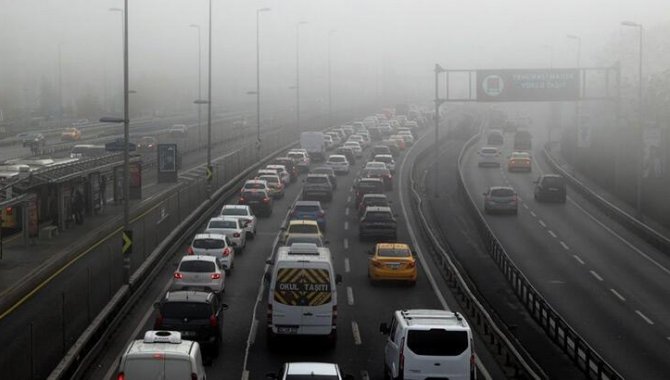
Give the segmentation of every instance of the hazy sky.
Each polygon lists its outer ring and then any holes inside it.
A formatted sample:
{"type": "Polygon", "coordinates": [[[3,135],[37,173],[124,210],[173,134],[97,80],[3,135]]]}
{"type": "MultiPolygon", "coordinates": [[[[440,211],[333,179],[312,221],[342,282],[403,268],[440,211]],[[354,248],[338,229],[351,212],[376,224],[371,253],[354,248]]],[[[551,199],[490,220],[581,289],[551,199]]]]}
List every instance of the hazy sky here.
{"type": "MultiPolygon", "coordinates": [[[[255,87],[255,25],[257,7],[271,7],[272,11],[261,14],[261,73],[265,97],[284,99],[293,96],[289,87],[295,83],[296,23],[302,19],[309,23],[300,27],[301,91],[309,101],[324,102],[327,74],[329,30],[334,30],[330,39],[334,93],[348,98],[351,93],[370,96],[381,93],[405,92],[410,96],[426,92],[434,62],[451,68],[546,67],[551,63],[555,66],[576,65],[576,42],[566,38],[566,33],[582,36],[582,63],[592,64],[592,58],[618,33],[635,33],[632,29],[619,27],[620,20],[634,20],[650,28],[670,22],[670,0],[462,0],[283,0],[279,1],[213,0],[213,68],[216,85],[215,95],[224,100],[241,99],[255,87]]],[[[107,9],[124,6],[122,0],[0,0],[0,82],[12,83],[28,98],[43,77],[56,81],[58,70],[58,46],[61,46],[63,86],[66,96],[73,97],[87,85],[111,96],[121,83],[121,14],[107,9]]],[[[197,31],[188,24],[202,25],[203,71],[206,67],[207,0],[129,0],[131,79],[136,84],[143,79],[171,94],[189,99],[196,95],[197,31]]]]}

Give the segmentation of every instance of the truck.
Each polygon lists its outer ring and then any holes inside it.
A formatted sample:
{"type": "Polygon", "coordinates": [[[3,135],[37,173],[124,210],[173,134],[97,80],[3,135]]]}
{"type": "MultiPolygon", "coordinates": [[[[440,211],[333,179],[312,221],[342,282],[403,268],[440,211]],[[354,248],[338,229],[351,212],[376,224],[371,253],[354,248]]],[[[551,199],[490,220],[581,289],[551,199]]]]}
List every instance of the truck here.
{"type": "Polygon", "coordinates": [[[326,155],[326,145],[324,136],[323,132],[309,131],[301,133],[300,140],[301,148],[306,150],[311,160],[317,162],[321,162],[325,161],[326,155]]]}
{"type": "Polygon", "coordinates": [[[531,146],[532,136],[528,130],[520,129],[515,132],[514,138],[514,142],[513,146],[515,151],[531,151],[531,146]]]}

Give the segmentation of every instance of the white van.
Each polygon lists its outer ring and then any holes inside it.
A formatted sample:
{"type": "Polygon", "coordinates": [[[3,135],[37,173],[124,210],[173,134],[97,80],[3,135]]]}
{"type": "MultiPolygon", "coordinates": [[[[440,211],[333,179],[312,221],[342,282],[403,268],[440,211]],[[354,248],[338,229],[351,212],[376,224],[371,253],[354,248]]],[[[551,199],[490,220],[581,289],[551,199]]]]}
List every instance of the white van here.
{"type": "Polygon", "coordinates": [[[335,274],[330,252],[328,248],[318,247],[312,243],[295,243],[288,247],[279,247],[277,254],[276,262],[269,261],[273,266],[271,274],[268,296],[267,321],[268,338],[271,344],[277,336],[306,335],[327,337],[330,344],[335,345],[337,332],[336,328],[337,318],[337,295],[336,284],[341,283],[341,276],[335,274]]]}
{"type": "Polygon", "coordinates": [[[476,378],[473,338],[469,325],[459,313],[443,310],[414,309],[395,311],[390,324],[384,323],[380,324],[380,332],[387,336],[384,352],[384,365],[385,375],[393,379],[401,378],[407,380],[441,379],[460,380],[472,379],[476,378]]]}
{"type": "Polygon", "coordinates": [[[200,347],[197,342],[181,339],[181,333],[172,331],[147,331],[143,339],[133,341],[125,351],[120,360],[117,379],[122,380],[141,380],[145,379],[164,380],[191,379],[205,380],[206,376],[202,360],[200,347]]]}

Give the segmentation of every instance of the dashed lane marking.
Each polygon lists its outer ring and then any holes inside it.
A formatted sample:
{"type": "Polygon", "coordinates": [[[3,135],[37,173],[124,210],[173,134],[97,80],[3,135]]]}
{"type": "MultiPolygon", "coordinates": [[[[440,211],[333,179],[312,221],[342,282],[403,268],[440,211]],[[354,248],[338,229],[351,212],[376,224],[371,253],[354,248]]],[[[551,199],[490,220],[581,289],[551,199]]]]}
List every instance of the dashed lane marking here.
{"type": "Polygon", "coordinates": [[[597,280],[602,281],[603,281],[603,279],[598,273],[593,270],[590,270],[590,272],[594,278],[595,277],[597,280]]]}
{"type": "Polygon", "coordinates": [[[614,289],[610,289],[610,290],[616,297],[620,299],[620,300],[625,302],[626,300],[623,296],[614,289]]]}
{"type": "Polygon", "coordinates": [[[349,248],[349,243],[347,238],[346,237],[343,241],[343,246],[345,250],[349,248]]]}
{"type": "Polygon", "coordinates": [[[565,242],[561,241],[560,242],[561,246],[566,250],[569,250],[570,249],[568,245],[565,242]]]}
{"type": "Polygon", "coordinates": [[[635,313],[639,316],[646,322],[650,325],[654,325],[654,323],[651,319],[646,316],[641,312],[639,310],[635,310],[635,313]]]}
{"type": "Polygon", "coordinates": [[[529,209],[528,205],[524,203],[522,205],[525,209],[529,209]]]}
{"type": "Polygon", "coordinates": [[[583,265],[584,264],[585,264],[583,260],[578,256],[577,255],[573,255],[573,256],[579,263],[583,265]]]}
{"type": "Polygon", "coordinates": [[[351,201],[351,196],[348,196],[347,199],[347,203],[350,203],[351,201]]]}
{"type": "Polygon", "coordinates": [[[348,230],[349,225],[348,222],[345,221],[344,224],[344,230],[348,230]]]}
{"type": "Polygon", "coordinates": [[[349,307],[354,305],[354,297],[353,290],[351,287],[347,287],[347,299],[349,307]]]}
{"type": "Polygon", "coordinates": [[[557,236],[552,230],[548,230],[548,232],[553,238],[557,238],[557,236]]]}
{"type": "Polygon", "coordinates": [[[536,217],[537,217],[536,213],[532,211],[530,211],[531,216],[536,217]]]}
{"type": "Polygon", "coordinates": [[[353,336],[355,345],[360,345],[363,343],[362,342],[358,325],[356,321],[352,321],[351,323],[353,336]]]}
{"type": "Polygon", "coordinates": [[[539,220],[538,223],[544,228],[546,228],[546,224],[543,220],[539,220]]]}
{"type": "Polygon", "coordinates": [[[349,208],[345,208],[345,215],[348,216],[350,211],[350,209],[349,208]]]}
{"type": "Polygon", "coordinates": [[[345,273],[349,273],[350,271],[350,262],[348,258],[345,258],[344,261],[345,273]]]}

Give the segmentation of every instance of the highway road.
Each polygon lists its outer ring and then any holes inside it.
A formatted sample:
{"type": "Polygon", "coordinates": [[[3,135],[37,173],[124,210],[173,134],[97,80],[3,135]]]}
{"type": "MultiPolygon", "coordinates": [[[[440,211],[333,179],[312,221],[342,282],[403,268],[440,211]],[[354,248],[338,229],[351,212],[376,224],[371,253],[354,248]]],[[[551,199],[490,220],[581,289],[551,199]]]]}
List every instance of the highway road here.
{"type": "MultiPolygon", "coordinates": [[[[567,204],[539,203],[533,199],[534,181],[540,174],[551,171],[541,157],[540,149],[546,138],[537,127],[534,132],[533,173],[509,173],[504,166],[500,168],[478,168],[476,150],[483,142],[475,145],[466,156],[462,168],[468,189],[483,210],[483,193],[491,185],[509,185],[515,189],[520,199],[518,216],[487,215],[486,220],[514,262],[557,312],[598,352],[626,378],[653,379],[667,378],[670,368],[667,358],[670,353],[670,303],[670,258],[666,253],[658,251],[615,223],[578,195],[569,191],[567,204]]],[[[512,135],[506,135],[503,159],[511,152],[512,135]]]]}
{"type": "MultiPolygon", "coordinates": [[[[338,362],[344,371],[360,379],[382,379],[384,337],[378,333],[378,323],[388,320],[393,310],[404,308],[442,308],[448,303],[455,306],[438,274],[431,273],[435,280],[429,282],[425,268],[431,268],[431,263],[422,262],[416,287],[393,284],[370,286],[366,274],[368,257],[366,251],[373,246],[373,242],[359,242],[356,211],[353,207],[351,188],[355,174],[364,164],[359,160],[353,173],[338,178],[338,186],[333,201],[325,204],[327,216],[327,237],[337,272],[343,275],[343,282],[338,289],[338,341],[335,349],[328,349],[308,340],[291,341],[279,351],[271,351],[266,345],[265,318],[267,295],[263,280],[266,269],[265,260],[271,256],[280,227],[284,222],[289,207],[299,195],[300,181],[289,186],[284,199],[275,202],[273,216],[259,219],[258,237],[247,243],[246,251],[237,257],[235,267],[227,282],[224,300],[230,307],[224,317],[224,340],[221,354],[207,370],[208,378],[264,379],[267,372],[276,371],[283,362],[299,360],[338,362]]],[[[162,281],[155,281],[109,344],[104,355],[93,365],[86,377],[109,379],[113,378],[120,353],[132,339],[140,338],[146,330],[151,329],[155,315],[152,305],[166,290],[179,257],[175,257],[159,277],[162,281]]],[[[407,161],[395,179],[395,190],[390,195],[400,223],[399,241],[411,242],[406,225],[407,218],[401,211],[402,198],[397,189],[400,175],[404,176],[405,185],[415,154],[410,150],[407,161]]],[[[501,372],[476,336],[475,346],[477,350],[480,378],[501,378],[501,372]]],[[[181,247],[179,252],[185,252],[185,247],[181,247]]]]}

